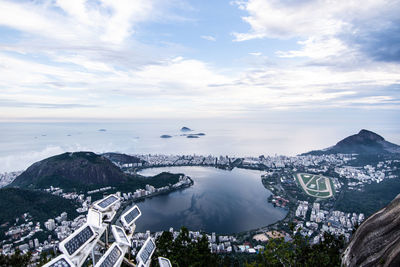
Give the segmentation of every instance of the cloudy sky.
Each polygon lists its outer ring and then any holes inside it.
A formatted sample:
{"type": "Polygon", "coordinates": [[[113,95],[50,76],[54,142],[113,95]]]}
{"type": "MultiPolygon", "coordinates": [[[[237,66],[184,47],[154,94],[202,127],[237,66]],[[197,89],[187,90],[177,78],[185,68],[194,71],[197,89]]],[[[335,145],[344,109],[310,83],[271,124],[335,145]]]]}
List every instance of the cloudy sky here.
{"type": "Polygon", "coordinates": [[[211,1],[167,0],[18,0],[8,1],[0,0],[0,120],[119,118],[229,117],[258,115],[273,112],[291,113],[316,111],[320,114],[334,111],[341,115],[348,110],[378,114],[391,114],[395,118],[400,106],[400,0],[285,0],[211,1]]]}

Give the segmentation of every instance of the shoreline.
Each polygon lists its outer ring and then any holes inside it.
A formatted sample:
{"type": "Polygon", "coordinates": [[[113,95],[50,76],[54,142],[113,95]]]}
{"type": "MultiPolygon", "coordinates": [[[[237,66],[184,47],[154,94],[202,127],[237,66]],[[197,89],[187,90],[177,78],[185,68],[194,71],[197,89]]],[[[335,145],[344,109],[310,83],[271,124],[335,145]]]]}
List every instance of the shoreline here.
{"type": "MultiPolygon", "coordinates": [[[[253,170],[264,171],[264,169],[260,167],[258,168],[253,167],[233,166],[226,166],[195,164],[184,164],[180,165],[165,165],[147,166],[143,166],[138,169],[136,173],[143,170],[148,169],[165,168],[172,167],[170,168],[177,167],[203,167],[207,168],[211,167],[228,171],[232,171],[235,168],[247,170],[253,170]]],[[[259,233],[268,231],[277,224],[283,222],[291,217],[291,211],[292,211],[290,207],[286,208],[281,207],[277,206],[274,206],[275,209],[285,210],[287,212],[284,218],[270,224],[253,229],[246,230],[244,231],[231,233],[217,234],[218,235],[231,235],[237,237],[245,235],[251,235],[251,240],[253,235],[259,233]]],[[[168,194],[178,190],[187,188],[193,185],[194,181],[188,176],[191,181],[191,183],[187,185],[183,185],[175,190],[166,191],[157,193],[150,196],[144,196],[139,199],[132,200],[130,201],[134,203],[138,202],[143,201],[147,198],[164,194],[168,194]]],[[[271,193],[271,196],[274,195],[273,191],[269,188],[267,188],[262,182],[262,186],[271,193]]],[[[260,174],[261,182],[263,178],[260,174]]],[[[205,232],[209,235],[210,233],[205,232]]]]}

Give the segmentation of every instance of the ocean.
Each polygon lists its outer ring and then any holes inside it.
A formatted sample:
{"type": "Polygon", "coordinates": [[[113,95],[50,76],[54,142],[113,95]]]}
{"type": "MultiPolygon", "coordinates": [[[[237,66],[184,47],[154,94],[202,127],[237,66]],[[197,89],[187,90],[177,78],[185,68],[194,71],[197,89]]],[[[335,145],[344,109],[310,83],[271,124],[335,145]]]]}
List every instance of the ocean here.
{"type": "MultiPolygon", "coordinates": [[[[134,154],[150,154],[223,155],[235,156],[284,155],[290,156],[316,149],[321,149],[333,145],[339,140],[359,131],[363,125],[359,124],[305,121],[274,119],[229,119],[161,120],[134,120],[123,122],[28,122],[0,122],[0,173],[12,171],[24,170],[33,163],[47,157],[69,151],[92,151],[97,153],[110,152],[118,152],[134,154]],[[199,138],[186,138],[180,130],[184,126],[191,128],[193,133],[206,133],[199,138]],[[159,138],[164,134],[173,136],[167,139],[159,138]]],[[[384,125],[370,129],[387,138],[387,140],[395,143],[399,141],[399,126],[384,125]]]]}

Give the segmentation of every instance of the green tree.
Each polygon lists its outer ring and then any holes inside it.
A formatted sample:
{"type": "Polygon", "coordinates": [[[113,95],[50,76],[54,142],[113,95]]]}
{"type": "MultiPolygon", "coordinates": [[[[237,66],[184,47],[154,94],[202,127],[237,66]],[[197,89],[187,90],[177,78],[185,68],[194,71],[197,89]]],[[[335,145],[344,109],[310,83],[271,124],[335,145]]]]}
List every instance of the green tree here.
{"type": "Polygon", "coordinates": [[[10,255],[4,255],[0,254],[0,266],[8,267],[12,266],[13,267],[23,267],[28,266],[29,262],[30,263],[32,256],[31,252],[29,252],[26,254],[22,254],[20,250],[17,249],[14,254],[10,255]]]}
{"type": "Polygon", "coordinates": [[[345,244],[342,237],[337,238],[329,234],[324,234],[324,241],[314,245],[310,245],[309,239],[297,234],[291,242],[285,242],[283,238],[270,240],[265,247],[265,252],[258,257],[255,262],[245,265],[249,267],[274,266],[322,266],[341,266],[341,261],[340,256],[345,244]]]}
{"type": "Polygon", "coordinates": [[[173,266],[181,267],[192,266],[219,266],[219,257],[211,252],[208,246],[208,240],[205,234],[200,238],[194,241],[193,242],[189,236],[188,228],[182,227],[180,233],[174,241],[172,233],[168,232],[164,232],[156,241],[156,246],[157,248],[153,256],[152,266],[158,266],[158,257],[162,256],[168,258],[171,262],[173,266]]]}

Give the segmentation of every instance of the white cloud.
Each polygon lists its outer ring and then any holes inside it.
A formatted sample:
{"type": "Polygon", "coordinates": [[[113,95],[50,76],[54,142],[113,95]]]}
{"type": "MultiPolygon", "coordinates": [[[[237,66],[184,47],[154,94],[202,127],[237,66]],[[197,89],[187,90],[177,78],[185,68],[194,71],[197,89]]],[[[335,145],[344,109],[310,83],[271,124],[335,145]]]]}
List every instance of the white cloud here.
{"type": "Polygon", "coordinates": [[[236,1],[240,8],[248,12],[249,15],[241,18],[250,25],[251,31],[247,33],[235,33],[238,42],[251,39],[268,37],[273,38],[287,38],[317,36],[332,36],[342,31],[347,27],[351,27],[353,18],[370,18],[391,7],[390,3],[397,2],[397,0],[369,0],[363,1],[362,6],[358,1],[338,0],[340,1],[320,0],[297,1],[262,0],[251,0],[247,1],[236,1]]]}
{"type": "Polygon", "coordinates": [[[325,38],[327,39],[320,38],[316,39],[315,37],[311,37],[305,41],[300,41],[297,43],[304,47],[302,50],[286,51],[277,51],[277,55],[281,57],[287,58],[302,57],[306,57],[314,59],[319,59],[337,55],[348,49],[348,48],[340,39],[334,38],[325,38]]]}
{"type": "Polygon", "coordinates": [[[203,61],[178,57],[126,70],[117,69],[106,62],[95,62],[79,56],[69,58],[55,57],[58,62],[66,62],[70,65],[47,65],[25,60],[18,60],[0,53],[0,58],[7,67],[0,72],[0,86],[4,88],[0,94],[0,99],[4,104],[0,109],[1,119],[36,117],[65,117],[88,118],[173,117],[178,116],[197,117],[222,116],[251,111],[274,109],[284,109],[347,106],[362,103],[366,105],[387,106],[397,99],[384,91],[378,92],[375,88],[383,88],[400,82],[398,65],[390,63],[366,66],[364,68],[345,71],[319,66],[274,65],[269,67],[245,70],[238,75],[229,74],[203,61]],[[22,72],[28,81],[19,79],[17,74],[22,72]],[[83,70],[77,71],[75,66],[83,66],[83,70]]]}
{"type": "MultiPolygon", "coordinates": [[[[337,14],[358,11],[365,17],[366,12],[363,7],[356,11],[352,1],[339,1],[333,11],[326,9],[332,5],[330,1],[306,1],[292,6],[275,1],[253,0],[239,5],[250,14],[246,19],[252,27],[251,32],[241,34],[243,40],[258,37],[300,38],[301,49],[276,52],[284,61],[266,65],[264,54],[256,51],[248,53],[257,64],[255,69],[242,68],[233,73],[229,67],[219,69],[213,64],[204,60],[181,57],[162,48],[143,45],[134,40],[134,30],[140,21],[150,20],[161,12],[154,1],[86,1],[82,0],[64,1],[7,2],[0,0],[0,24],[25,32],[16,45],[1,45],[0,62],[0,119],[41,117],[72,118],[188,117],[228,115],[271,109],[291,109],[313,107],[351,106],[351,103],[384,107],[395,104],[398,98],[383,88],[400,83],[398,64],[393,63],[371,64],[359,64],[360,56],[358,51],[349,47],[347,43],[335,35],[352,24],[337,14]],[[304,56],[312,62],[292,63],[290,59],[304,56]],[[342,65],[349,69],[328,66],[328,61],[335,66],[342,65]]],[[[208,40],[215,40],[214,36],[201,36],[208,40]]],[[[374,6],[368,1],[364,4],[369,7],[374,6]]]]}
{"type": "Polygon", "coordinates": [[[263,54],[260,52],[250,52],[249,55],[256,56],[260,56],[263,54]]]}
{"type": "Polygon", "coordinates": [[[32,164],[40,160],[42,160],[48,157],[65,152],[61,147],[55,146],[49,146],[44,149],[40,151],[29,151],[22,153],[4,156],[0,157],[0,172],[7,172],[20,170],[24,170],[32,164]]]}
{"type": "Polygon", "coordinates": [[[216,41],[216,37],[208,35],[202,35],[201,38],[209,41],[216,41]]]}
{"type": "Polygon", "coordinates": [[[68,0],[46,1],[22,2],[17,3],[3,0],[0,3],[0,25],[4,25],[35,36],[39,36],[43,38],[67,42],[79,43],[83,45],[93,44],[97,42],[113,45],[118,45],[122,43],[134,33],[134,27],[141,22],[153,19],[160,15],[161,9],[164,5],[158,0],[139,1],[121,0],[102,0],[98,1],[84,0],[68,0]]]}
{"type": "MultiPolygon", "coordinates": [[[[359,64],[365,64],[363,57],[360,52],[367,41],[363,42],[359,41],[367,36],[367,32],[371,31],[371,27],[378,32],[382,29],[388,28],[397,17],[400,10],[400,0],[367,0],[362,2],[356,1],[341,0],[337,1],[323,0],[291,1],[267,0],[234,1],[240,8],[249,14],[241,18],[250,26],[249,32],[234,33],[235,41],[244,41],[263,38],[299,39],[300,50],[278,51],[277,55],[283,57],[305,57],[320,60],[324,59],[325,63],[329,63],[336,57],[335,64],[341,62],[343,66],[350,63],[343,58],[350,57],[353,62],[356,57],[359,64]],[[336,58],[342,58],[339,62],[336,58]]],[[[382,38],[381,35],[375,38],[382,38]]],[[[391,45],[389,50],[393,50],[391,45]]]]}

